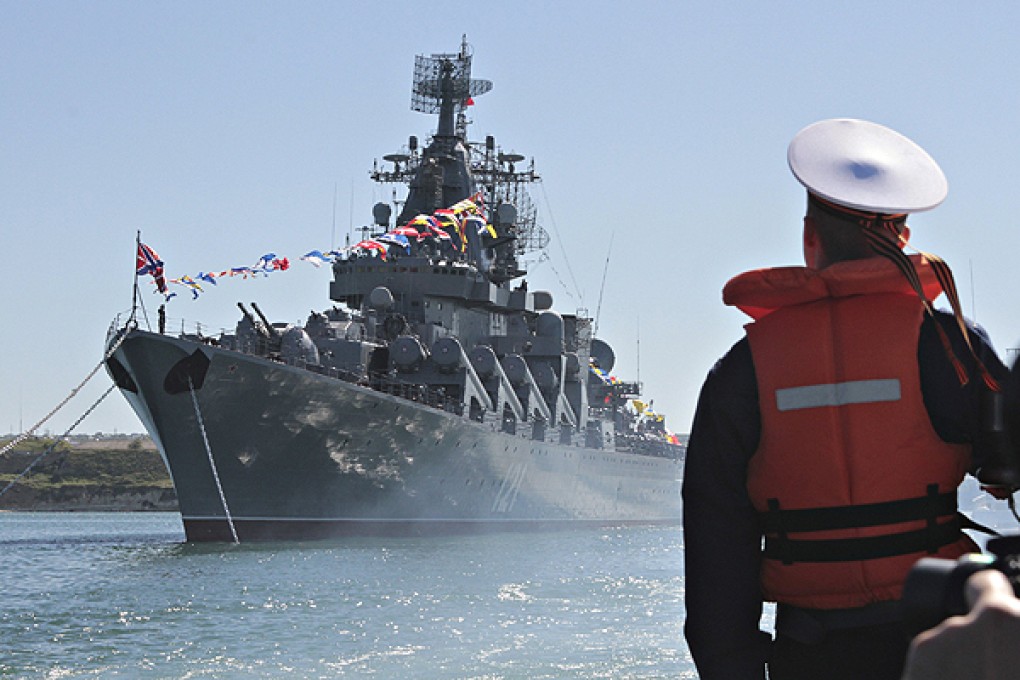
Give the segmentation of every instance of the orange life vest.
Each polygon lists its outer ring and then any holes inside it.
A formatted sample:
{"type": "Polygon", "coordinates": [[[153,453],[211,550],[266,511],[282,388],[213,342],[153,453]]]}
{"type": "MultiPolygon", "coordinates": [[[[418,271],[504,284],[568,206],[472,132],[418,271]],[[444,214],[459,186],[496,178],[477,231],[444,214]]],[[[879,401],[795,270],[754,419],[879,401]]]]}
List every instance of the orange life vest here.
{"type": "MultiPolygon", "coordinates": [[[[917,351],[923,306],[898,269],[883,258],[839,263],[822,270],[794,267],[746,272],[727,283],[723,299],[756,319],[746,327],[757,377],[762,424],[759,446],[749,464],[747,486],[753,504],[761,514],[766,541],[760,581],[765,599],[806,608],[840,609],[900,598],[905,577],[916,560],[927,555],[954,558],[977,548],[960,530],[955,492],[970,464],[970,447],[943,442],[934,430],[922,400],[917,351]]],[[[941,291],[928,265],[914,261],[930,300],[941,291]]]]}

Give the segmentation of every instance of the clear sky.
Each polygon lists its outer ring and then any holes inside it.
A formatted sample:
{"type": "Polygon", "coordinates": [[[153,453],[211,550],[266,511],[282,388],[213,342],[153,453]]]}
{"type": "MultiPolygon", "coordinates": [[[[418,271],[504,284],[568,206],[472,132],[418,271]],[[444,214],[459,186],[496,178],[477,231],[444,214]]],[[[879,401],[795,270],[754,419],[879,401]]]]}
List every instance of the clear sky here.
{"type": "MultiPolygon", "coordinates": [[[[110,321],[131,307],[135,231],[160,254],[171,277],[250,264],[269,251],[295,259],[370,221],[372,204],[390,195],[368,179],[373,160],[434,132],[435,119],[408,108],[414,55],[456,51],[465,32],[474,48],[474,77],[493,80],[494,90],[475,101],[471,139],[494,135],[503,149],[533,157],[544,182],[532,191],[552,240],[548,260],[532,267],[531,289],[550,289],[560,311],[599,310],[599,335],[616,349],[618,377],[639,379],[673,431],[688,432],[701,382],[714,361],[742,335],[742,313],[721,304],[721,287],[732,275],[749,268],[800,263],[800,226],[805,194],[786,168],[786,145],[799,128],[825,117],[861,117],[888,125],[919,142],[940,162],[950,182],[949,198],[939,209],[912,217],[913,244],[946,258],[955,271],[966,312],[989,330],[1001,355],[1020,344],[1017,198],[1020,150],[1020,7],[1017,3],[817,2],[546,2],[19,2],[0,0],[0,313],[0,433],[28,428],[55,406],[99,362],[110,321]]],[[[171,327],[183,319],[231,329],[238,318],[236,301],[256,301],[271,319],[298,321],[328,306],[329,271],[297,261],[290,271],[259,281],[228,280],[195,301],[182,294],[167,305],[171,327]]],[[[80,426],[78,432],[140,432],[141,424],[116,393],[80,426]]],[[[110,383],[104,371],[46,427],[55,434],[64,431],[110,383]]],[[[145,289],[150,314],[160,297],[145,289]]]]}

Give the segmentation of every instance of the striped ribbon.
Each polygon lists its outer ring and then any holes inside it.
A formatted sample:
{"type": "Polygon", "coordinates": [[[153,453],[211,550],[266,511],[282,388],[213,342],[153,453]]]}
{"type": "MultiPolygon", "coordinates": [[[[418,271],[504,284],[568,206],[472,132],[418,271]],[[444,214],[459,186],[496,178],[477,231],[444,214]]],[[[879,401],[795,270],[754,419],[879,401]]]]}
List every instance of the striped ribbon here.
{"type": "MultiPolygon", "coordinates": [[[[903,250],[906,243],[901,234],[907,214],[885,214],[858,210],[833,203],[814,194],[809,194],[811,201],[825,211],[844,219],[848,217],[855,218],[867,238],[872,251],[891,261],[903,274],[920,299],[927,314],[934,319],[934,312],[931,301],[927,299],[919,276],[913,263],[903,250]]],[[[999,384],[991,375],[975,351],[963,315],[953,275],[947,263],[936,255],[916,250],[931,267],[952,308],[954,317],[977,368],[989,389],[996,392],[1002,391],[999,384]]],[[[955,354],[950,341],[941,324],[936,321],[935,326],[947,357],[953,366],[961,385],[966,385],[969,381],[966,369],[955,354]]]]}
{"type": "MultiPolygon", "coordinates": [[[[913,263],[900,246],[900,241],[904,243],[896,222],[876,216],[870,220],[861,219],[861,226],[872,250],[893,262],[904,275],[921,300],[928,315],[935,319],[931,302],[926,298],[919,276],[913,263]],[[874,228],[877,222],[883,229],[894,236],[897,241],[892,241],[880,231],[874,228]]],[[[996,380],[992,377],[974,349],[968,328],[965,323],[953,275],[947,263],[941,258],[933,254],[917,251],[931,267],[952,308],[953,314],[965,342],[979,372],[988,388],[997,392],[1001,389],[996,380]]],[[[961,386],[968,384],[969,380],[966,369],[960,361],[953,350],[949,339],[941,324],[936,321],[934,324],[947,357],[953,366],[961,386]]]]}

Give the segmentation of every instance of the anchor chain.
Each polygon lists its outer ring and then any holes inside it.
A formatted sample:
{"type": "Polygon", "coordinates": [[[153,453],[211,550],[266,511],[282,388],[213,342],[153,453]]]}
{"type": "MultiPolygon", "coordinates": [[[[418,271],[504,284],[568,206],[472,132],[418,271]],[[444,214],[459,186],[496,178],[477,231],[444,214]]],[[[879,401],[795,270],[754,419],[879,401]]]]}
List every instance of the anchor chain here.
{"type": "MultiPolygon", "coordinates": [[[[71,391],[69,395],[65,398],[44,417],[31,428],[13,439],[0,449],[0,456],[5,454],[21,442],[30,437],[58,411],[72,399],[95,375],[104,365],[107,360],[114,354],[127,336],[127,328],[126,326],[117,341],[111,346],[102,359],[82,381],[71,391]]],[[[106,397],[105,393],[101,400],[106,397]]]]}
{"type": "Polygon", "coordinates": [[[239,541],[220,480],[207,435],[197,398],[190,374],[188,377],[188,383],[193,405],[212,472],[214,480],[229,527],[234,543],[238,545],[239,541]]]}

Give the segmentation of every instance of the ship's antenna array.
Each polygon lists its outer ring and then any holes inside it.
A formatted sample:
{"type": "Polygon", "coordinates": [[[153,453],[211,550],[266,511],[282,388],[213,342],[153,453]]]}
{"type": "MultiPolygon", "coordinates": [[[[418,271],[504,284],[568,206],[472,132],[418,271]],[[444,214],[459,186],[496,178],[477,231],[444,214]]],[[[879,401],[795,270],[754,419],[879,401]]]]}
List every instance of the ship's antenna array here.
{"type": "Polygon", "coordinates": [[[336,247],[336,216],[337,202],[338,186],[336,182],[334,184],[334,189],[332,211],[332,225],[330,243],[330,248],[333,249],[336,247]]]}
{"type": "Polygon", "coordinates": [[[597,307],[593,328],[593,335],[597,335],[603,297],[604,290],[609,267],[613,240],[616,232],[611,232],[611,235],[606,257],[602,279],[600,287],[597,307]]]}
{"type": "Polygon", "coordinates": [[[439,136],[457,134],[463,139],[466,133],[467,120],[464,112],[474,98],[492,90],[492,81],[471,78],[471,67],[472,53],[464,35],[460,52],[452,54],[435,53],[429,56],[416,55],[412,91],[411,110],[429,114],[440,114],[439,136]],[[454,129],[454,115],[456,115],[456,125],[454,129]]]}
{"type": "MultiPolygon", "coordinates": [[[[462,143],[470,155],[469,173],[483,197],[489,219],[507,226],[513,237],[511,248],[516,256],[544,250],[550,241],[549,234],[538,224],[537,209],[527,190],[527,185],[541,181],[532,159],[526,162],[523,155],[504,151],[496,145],[494,137],[488,135],[484,142],[468,142],[466,108],[472,104],[474,98],[492,90],[492,81],[471,78],[472,53],[464,35],[460,52],[416,56],[412,85],[411,110],[439,115],[438,129],[426,148],[421,148],[417,136],[411,136],[405,149],[382,157],[391,166],[375,164],[370,174],[375,182],[417,187],[417,191],[423,191],[419,176],[426,162],[437,161],[441,164],[456,154],[457,144],[462,143]]],[[[400,221],[408,217],[407,200],[402,207],[395,194],[392,203],[400,221]]],[[[425,202],[433,207],[445,207],[440,199],[430,198],[425,202]]],[[[377,224],[388,224],[388,217],[381,222],[377,224]]]]}

